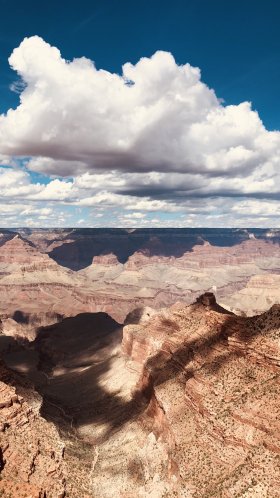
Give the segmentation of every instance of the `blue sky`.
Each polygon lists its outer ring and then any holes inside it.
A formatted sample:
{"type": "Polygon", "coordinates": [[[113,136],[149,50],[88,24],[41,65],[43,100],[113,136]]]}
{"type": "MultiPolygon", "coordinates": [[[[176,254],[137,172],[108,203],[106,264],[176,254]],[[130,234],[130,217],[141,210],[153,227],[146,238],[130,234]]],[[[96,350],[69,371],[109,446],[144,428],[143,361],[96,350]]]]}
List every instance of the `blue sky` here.
{"type": "Polygon", "coordinates": [[[279,21],[280,5],[276,0],[256,0],[230,1],[218,0],[128,1],[124,0],[35,3],[31,1],[24,2],[0,0],[1,15],[0,28],[0,157],[0,195],[6,201],[0,204],[0,224],[100,226],[105,225],[206,226],[277,226],[279,189],[278,131],[280,127],[279,99],[280,53],[279,21]],[[114,105],[119,96],[118,82],[108,82],[106,77],[96,79],[89,69],[71,66],[70,89],[65,84],[65,73],[53,64],[44,44],[58,48],[61,60],[71,61],[83,57],[94,62],[96,67],[121,77],[123,64],[130,62],[134,68],[142,57],[152,60],[152,64],[127,72],[136,77],[134,93],[141,90],[141,96],[132,97],[130,106],[114,105]],[[183,76],[178,68],[188,63],[193,68],[200,67],[203,86],[192,80],[192,69],[183,76]],[[70,128],[75,120],[82,134],[69,132],[69,144],[62,131],[70,128]],[[83,79],[80,92],[76,108],[72,104],[77,95],[71,88],[83,79]],[[162,55],[155,59],[150,59],[156,51],[171,53],[175,62],[162,55]],[[23,91],[24,113],[19,109],[19,91],[23,91]],[[12,62],[7,60],[16,47],[20,47],[12,62]],[[50,104],[47,110],[37,111],[46,100],[50,104]],[[16,110],[12,118],[6,119],[9,109],[16,110]],[[251,102],[251,107],[239,108],[242,102],[251,102]],[[133,111],[140,109],[136,126],[133,111]],[[104,106],[94,113],[104,95],[104,106]],[[153,96],[153,111],[151,115],[149,95],[153,96]],[[66,100],[58,107],[60,92],[66,100]],[[26,36],[32,41],[28,44],[21,45],[26,36]],[[147,123],[146,128],[140,120],[143,113],[147,123]],[[45,57],[45,72],[39,63],[45,57]],[[182,103],[180,109],[175,102],[179,97],[182,103]],[[34,130],[25,124],[34,121],[34,130]],[[215,93],[215,103],[211,95],[211,88],[215,93]],[[48,85],[48,91],[37,90],[48,85]],[[85,74],[89,73],[87,89],[85,74]],[[159,90],[165,87],[165,96],[159,90]],[[46,184],[50,184],[48,191],[44,190],[46,184]]]}
{"type": "Polygon", "coordinates": [[[179,64],[187,62],[201,68],[204,82],[215,89],[216,93],[228,103],[238,103],[248,99],[258,111],[268,129],[280,128],[279,82],[280,76],[280,45],[279,28],[280,4],[275,0],[246,0],[226,1],[222,0],[128,1],[124,0],[64,2],[51,1],[38,3],[35,8],[33,1],[13,2],[13,9],[9,0],[1,0],[0,68],[1,80],[1,92],[0,108],[3,112],[17,103],[17,98],[9,90],[9,86],[14,80],[14,73],[9,69],[8,58],[12,51],[26,36],[39,35],[49,43],[59,48],[66,59],[85,56],[95,61],[97,66],[120,73],[122,64],[128,61],[135,63],[143,56],[151,56],[157,49],[171,51],[179,64]]]}

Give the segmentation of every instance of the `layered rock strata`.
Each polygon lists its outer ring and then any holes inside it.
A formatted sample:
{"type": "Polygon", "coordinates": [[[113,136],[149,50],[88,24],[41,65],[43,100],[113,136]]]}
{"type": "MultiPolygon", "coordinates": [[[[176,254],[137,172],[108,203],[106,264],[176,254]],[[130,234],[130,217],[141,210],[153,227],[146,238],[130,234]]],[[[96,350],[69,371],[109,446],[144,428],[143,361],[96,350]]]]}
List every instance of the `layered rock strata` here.
{"type": "MultiPolygon", "coordinates": [[[[225,306],[238,312],[253,314],[263,311],[268,306],[280,300],[280,293],[273,282],[280,270],[279,240],[275,237],[238,239],[238,243],[231,245],[216,246],[201,237],[196,237],[188,249],[183,251],[179,238],[177,248],[176,237],[173,243],[174,254],[170,255],[162,243],[155,237],[150,237],[142,247],[127,248],[131,253],[126,260],[112,252],[101,251],[104,244],[111,244],[107,233],[105,240],[96,241],[92,247],[91,237],[72,240],[78,235],[69,230],[52,232],[39,231],[29,234],[29,241],[16,234],[3,234],[3,244],[0,243],[0,301],[2,317],[14,320],[13,315],[17,312],[28,314],[31,318],[31,324],[36,321],[36,314],[41,316],[37,321],[44,325],[51,323],[48,314],[70,316],[77,313],[102,311],[108,313],[118,321],[123,322],[127,314],[137,307],[150,306],[157,308],[170,305],[179,300],[189,304],[204,291],[215,291],[218,298],[225,306]],[[53,243],[61,251],[68,251],[69,247],[85,256],[95,251],[92,262],[88,267],[78,271],[73,271],[60,265],[49,256],[53,254],[50,248],[53,243]],[[260,290],[255,290],[257,284],[260,290]]],[[[20,334],[33,339],[37,333],[32,334],[32,327],[9,322],[7,330],[15,329],[15,334],[20,334]]],[[[125,250],[125,240],[129,240],[128,234],[115,235],[115,243],[119,235],[121,247],[125,250]]],[[[138,239],[135,235],[134,246],[138,239]]]]}
{"type": "Polygon", "coordinates": [[[4,366],[0,364],[0,472],[1,476],[0,485],[0,493],[2,497],[21,498],[27,497],[34,498],[61,498],[65,497],[66,469],[64,461],[64,444],[61,440],[54,425],[43,419],[39,414],[42,400],[38,394],[33,392],[31,388],[21,383],[19,378],[15,379],[4,366]],[[18,387],[13,387],[13,383],[18,387]]]}
{"type": "Polygon", "coordinates": [[[161,312],[143,324],[128,325],[124,330],[123,350],[126,355],[143,368],[138,386],[152,392],[151,401],[145,415],[152,418],[152,432],[157,441],[161,441],[169,458],[169,468],[176,469],[171,479],[167,472],[161,474],[160,483],[167,482],[164,493],[160,491],[154,496],[232,497],[279,496],[279,480],[280,476],[279,459],[280,444],[278,419],[280,415],[279,411],[280,351],[279,347],[280,325],[280,306],[275,306],[262,316],[250,318],[239,317],[229,314],[215,303],[214,297],[208,294],[187,308],[179,304],[161,312]]]}
{"type": "MultiPolygon", "coordinates": [[[[218,305],[213,294],[208,292],[190,306],[180,303],[156,312],[150,308],[130,314],[126,321],[122,339],[119,325],[104,314],[83,314],[42,330],[34,343],[35,349],[29,353],[38,355],[39,362],[30,363],[25,373],[33,379],[44,401],[41,413],[64,429],[65,447],[65,463],[71,467],[66,482],[66,492],[76,498],[80,493],[71,475],[78,475],[89,496],[103,498],[131,498],[137,496],[146,498],[187,497],[199,498],[210,497],[224,498],[279,497],[280,469],[279,402],[280,388],[280,307],[276,305],[262,315],[254,317],[237,316],[218,305]],[[87,473],[82,475],[81,463],[85,462],[87,473]]],[[[18,371],[25,360],[22,352],[11,352],[5,357],[9,366],[18,371]]]]}
{"type": "Polygon", "coordinates": [[[147,249],[139,250],[129,257],[126,263],[122,264],[111,254],[95,257],[92,264],[78,273],[91,282],[91,287],[96,293],[96,304],[101,308],[96,308],[111,314],[120,321],[124,320],[126,314],[134,308],[141,306],[151,306],[158,308],[171,305],[176,301],[181,300],[189,304],[204,291],[215,291],[219,299],[228,307],[247,313],[261,312],[270,304],[280,299],[279,291],[271,291],[269,278],[266,279],[267,287],[263,286],[261,297],[257,300],[250,298],[250,283],[257,275],[260,279],[273,272],[280,272],[280,256],[279,245],[266,240],[260,240],[252,238],[231,247],[218,247],[206,242],[193,246],[192,250],[184,253],[181,257],[154,255],[147,249]],[[246,299],[241,299],[243,294],[248,284],[249,288],[246,299]],[[114,306],[118,298],[118,307],[114,306]]]}

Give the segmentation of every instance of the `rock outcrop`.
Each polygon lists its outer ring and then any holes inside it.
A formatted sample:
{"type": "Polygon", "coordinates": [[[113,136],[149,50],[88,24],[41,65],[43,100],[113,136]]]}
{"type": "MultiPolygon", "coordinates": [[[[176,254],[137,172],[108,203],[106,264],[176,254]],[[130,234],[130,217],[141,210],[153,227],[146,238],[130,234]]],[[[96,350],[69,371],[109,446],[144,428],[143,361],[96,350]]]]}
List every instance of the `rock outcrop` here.
{"type": "Polygon", "coordinates": [[[108,254],[103,254],[98,256],[94,256],[93,260],[93,264],[95,265],[98,264],[104,266],[111,266],[118,265],[119,263],[119,261],[116,255],[112,253],[106,253],[108,254]]]}
{"type": "Polygon", "coordinates": [[[34,393],[31,388],[21,382],[19,378],[14,378],[10,372],[0,363],[0,471],[1,475],[0,486],[0,493],[2,497],[19,498],[29,497],[34,498],[61,498],[65,497],[66,469],[64,461],[64,446],[54,425],[43,419],[39,414],[42,401],[39,395],[34,393]]]}
{"type": "Polygon", "coordinates": [[[45,253],[41,253],[32,243],[22,239],[18,234],[0,246],[0,316],[4,333],[16,337],[24,337],[30,340],[35,338],[38,330],[41,326],[45,326],[60,320],[63,316],[71,316],[81,312],[91,311],[97,308],[94,291],[83,277],[72,271],[59,265],[45,253]]]}
{"type": "Polygon", "coordinates": [[[186,307],[179,304],[161,312],[142,325],[129,325],[124,329],[123,352],[142,368],[137,388],[152,393],[145,416],[153,419],[150,426],[155,439],[161,441],[169,458],[169,468],[175,469],[171,477],[164,469],[163,461],[160,482],[166,485],[164,492],[159,490],[154,496],[186,496],[200,497],[211,496],[220,497],[279,496],[278,481],[280,476],[279,461],[280,440],[279,435],[279,384],[280,350],[279,346],[280,328],[280,306],[275,306],[261,316],[252,318],[236,317],[217,306],[213,295],[207,294],[198,299],[196,304],[186,307]]]}
{"type": "Polygon", "coordinates": [[[191,497],[196,498],[279,497],[280,414],[279,410],[280,326],[280,275],[279,232],[271,231],[261,236],[256,232],[229,232],[229,240],[209,232],[188,238],[179,233],[177,243],[169,235],[128,232],[100,232],[98,236],[73,230],[26,233],[23,229],[20,235],[5,231],[0,238],[0,353],[6,364],[0,366],[0,496],[51,498],[66,496],[73,498],[141,498],[191,497]],[[60,265],[54,258],[63,260],[63,250],[76,271],[60,265]],[[105,239],[97,242],[102,233],[105,239]],[[125,321],[123,332],[120,324],[125,321]]]}
{"type": "MultiPolygon", "coordinates": [[[[267,289],[263,289],[263,299],[259,300],[260,306],[253,307],[253,302],[248,299],[242,300],[242,294],[251,278],[265,276],[267,272],[280,272],[280,257],[279,244],[273,243],[271,239],[263,240],[251,238],[236,245],[228,247],[213,246],[208,241],[194,245],[192,249],[179,256],[167,256],[163,254],[153,254],[149,249],[141,249],[132,254],[123,265],[113,255],[95,256],[92,264],[78,273],[91,282],[91,287],[96,291],[96,302],[100,308],[96,308],[113,314],[114,318],[123,321],[126,315],[135,307],[148,306],[159,308],[170,305],[179,300],[189,304],[204,291],[215,291],[219,299],[228,307],[239,308],[244,312],[250,311],[250,303],[254,313],[265,309],[262,303],[271,304],[275,302],[270,299],[269,279],[267,279],[267,289]],[[112,304],[116,297],[119,299],[117,309],[112,304]],[[239,296],[240,291],[240,303],[237,303],[239,296]]],[[[280,299],[280,293],[274,292],[271,297],[275,299],[280,299]]]]}
{"type": "MultiPolygon", "coordinates": [[[[33,345],[29,344],[27,351],[9,351],[5,358],[7,365],[20,373],[25,364],[25,375],[32,379],[43,400],[41,415],[59,425],[65,446],[64,457],[59,464],[68,468],[65,486],[69,496],[77,498],[81,496],[108,498],[128,497],[159,498],[186,496],[196,498],[211,496],[219,498],[279,496],[280,469],[279,465],[280,445],[279,417],[280,373],[280,306],[276,305],[263,314],[255,317],[236,316],[219,305],[213,294],[209,292],[199,297],[192,305],[178,303],[158,311],[147,309],[129,314],[122,336],[120,325],[105,314],[83,314],[42,330],[33,345]],[[36,354],[37,362],[31,359],[36,354]]],[[[3,399],[12,408],[13,392],[3,399]]],[[[4,466],[3,477],[9,467],[4,466]]]]}
{"type": "MultiPolygon", "coordinates": [[[[0,299],[1,311],[10,318],[16,310],[28,313],[36,319],[36,313],[45,314],[49,312],[69,317],[75,313],[104,311],[108,313],[119,322],[123,322],[128,313],[137,307],[150,306],[157,309],[171,305],[178,300],[190,304],[204,291],[214,291],[219,299],[227,308],[250,314],[261,312],[268,306],[280,300],[280,294],[273,283],[273,278],[280,270],[279,232],[250,233],[246,230],[236,231],[182,231],[139,231],[128,232],[120,230],[80,231],[75,230],[42,230],[28,231],[20,230],[20,234],[5,233],[0,241],[0,299]],[[73,271],[65,266],[78,267],[87,260],[90,265],[78,271],[73,271]],[[259,291],[253,290],[255,277],[259,279],[259,291]],[[18,302],[22,303],[19,309],[18,302]]],[[[33,339],[30,327],[20,326],[20,332],[33,339]]],[[[50,323],[46,317],[42,325],[50,323]]]]}
{"type": "Polygon", "coordinates": [[[226,302],[227,307],[237,313],[244,312],[246,315],[251,316],[264,311],[269,307],[280,302],[280,274],[262,273],[264,274],[252,276],[248,281],[245,287],[227,297],[226,302]]]}

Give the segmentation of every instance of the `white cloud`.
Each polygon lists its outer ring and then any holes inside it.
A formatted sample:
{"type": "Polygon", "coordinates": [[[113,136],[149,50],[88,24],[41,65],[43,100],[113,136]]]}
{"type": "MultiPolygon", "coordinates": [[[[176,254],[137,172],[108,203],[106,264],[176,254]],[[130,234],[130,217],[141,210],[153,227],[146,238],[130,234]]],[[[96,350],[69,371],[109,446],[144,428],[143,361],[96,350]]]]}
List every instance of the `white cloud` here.
{"type": "Polygon", "coordinates": [[[72,182],[56,179],[53,180],[46,184],[32,183],[28,172],[18,169],[6,168],[0,167],[0,195],[3,197],[12,199],[12,200],[21,198],[27,200],[56,200],[60,201],[67,200],[71,200],[73,186],[72,182]]]}
{"type": "Polygon", "coordinates": [[[9,166],[14,165],[14,162],[11,157],[6,155],[0,154],[0,166],[9,166]]]}
{"type": "Polygon", "coordinates": [[[29,165],[31,169],[58,175],[75,175],[98,168],[115,169],[126,171],[180,171],[186,173],[201,172],[234,174],[235,171],[250,171],[275,155],[279,158],[280,134],[265,129],[257,113],[252,111],[250,103],[246,102],[239,105],[223,106],[212,91],[200,79],[200,70],[187,64],[179,67],[170,53],[159,51],[150,58],[143,58],[135,65],[128,63],[124,65],[122,75],[96,69],[93,62],[83,57],[69,62],[62,58],[59,51],[36,36],[24,40],[13,52],[9,60],[11,66],[27,85],[20,95],[20,106],[0,117],[0,149],[2,154],[34,156],[29,165]],[[132,80],[135,85],[126,85],[127,80],[132,80]]]}
{"type": "Polygon", "coordinates": [[[140,219],[145,218],[146,214],[139,212],[134,212],[130,213],[123,215],[123,219],[132,220],[136,220],[140,219]]]}
{"type": "Polygon", "coordinates": [[[113,193],[103,191],[91,197],[87,197],[80,200],[76,205],[85,206],[95,206],[106,207],[119,206],[126,210],[133,210],[156,211],[176,212],[179,208],[175,204],[164,201],[152,199],[147,197],[136,197],[128,195],[120,195],[113,193]]]}
{"type": "MultiPolygon", "coordinates": [[[[28,206],[20,204],[8,204],[0,203],[0,217],[6,217],[17,216],[25,211],[25,209],[28,209],[28,206]]],[[[2,223],[2,218],[1,221],[2,223]]]]}
{"type": "Polygon", "coordinates": [[[249,216],[253,217],[257,216],[266,217],[275,217],[275,218],[280,216],[280,205],[278,201],[267,201],[263,200],[249,199],[250,200],[245,200],[237,203],[232,207],[232,211],[240,215],[248,217],[249,216]]]}
{"type": "Polygon", "coordinates": [[[58,201],[71,200],[72,191],[73,187],[73,183],[59,180],[60,179],[55,179],[42,188],[41,191],[29,197],[30,199],[37,200],[51,200],[58,201]]]}
{"type": "Polygon", "coordinates": [[[42,187],[38,184],[34,184],[30,183],[30,179],[28,173],[21,170],[0,167],[0,197],[20,199],[18,198],[25,198],[29,195],[38,193],[42,187]]]}
{"type": "Polygon", "coordinates": [[[93,62],[85,58],[75,59],[70,62],[63,59],[58,49],[36,36],[24,40],[14,51],[9,60],[11,67],[17,72],[20,79],[12,89],[21,90],[19,106],[0,116],[0,197],[6,200],[0,206],[1,219],[17,221],[19,216],[32,225],[53,220],[60,224],[71,221],[86,226],[90,215],[94,223],[129,226],[133,223],[173,226],[225,225],[242,226],[259,223],[277,225],[279,210],[276,199],[280,196],[280,133],[267,131],[259,117],[247,101],[237,105],[223,105],[214,92],[201,81],[199,69],[186,64],[179,67],[170,53],[159,51],[150,58],[142,58],[136,65],[124,64],[122,75],[96,69],[93,62]],[[46,184],[32,179],[30,172],[46,174],[49,178],[46,184]],[[148,218],[148,212],[154,213],[153,218],[148,218]]]}

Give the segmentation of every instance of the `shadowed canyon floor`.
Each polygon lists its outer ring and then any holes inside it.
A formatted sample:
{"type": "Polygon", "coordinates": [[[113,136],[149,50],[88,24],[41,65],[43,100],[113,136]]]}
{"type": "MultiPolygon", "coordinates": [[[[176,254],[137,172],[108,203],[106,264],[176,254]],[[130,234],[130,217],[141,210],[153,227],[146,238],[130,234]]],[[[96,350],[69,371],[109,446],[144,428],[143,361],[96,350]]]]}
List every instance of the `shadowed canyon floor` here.
{"type": "Polygon", "coordinates": [[[134,497],[271,497],[280,496],[279,392],[280,388],[280,308],[277,304],[261,315],[253,317],[236,316],[217,304],[213,293],[203,294],[192,306],[178,303],[158,311],[148,308],[133,312],[129,315],[123,328],[106,313],[84,313],[40,330],[35,341],[21,345],[12,337],[0,336],[1,355],[5,362],[1,379],[5,399],[0,408],[1,486],[5,497],[5,483],[12,482],[21,492],[8,489],[13,498],[24,495],[22,490],[28,489],[28,497],[58,497],[58,491],[70,497],[93,497],[97,498],[134,497]],[[20,475],[16,475],[14,463],[19,453],[25,464],[20,475]],[[34,435],[36,443],[30,445],[29,433],[34,435]],[[45,466],[48,471],[43,474],[41,468],[45,466]]]}

